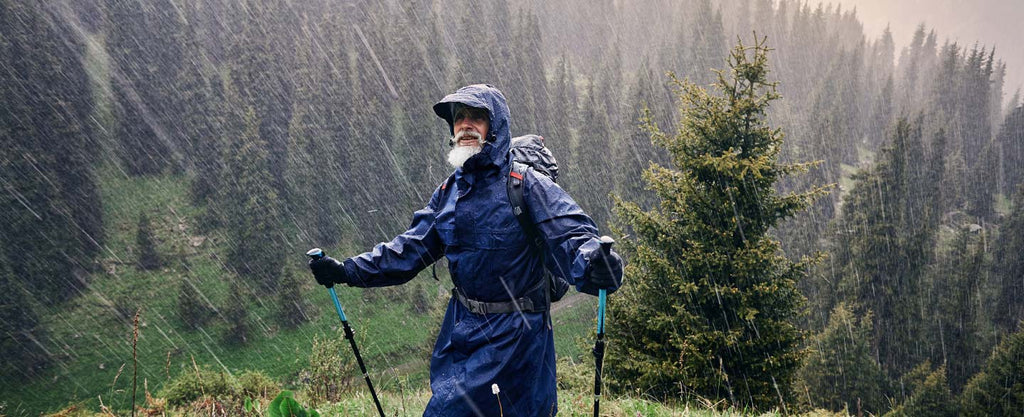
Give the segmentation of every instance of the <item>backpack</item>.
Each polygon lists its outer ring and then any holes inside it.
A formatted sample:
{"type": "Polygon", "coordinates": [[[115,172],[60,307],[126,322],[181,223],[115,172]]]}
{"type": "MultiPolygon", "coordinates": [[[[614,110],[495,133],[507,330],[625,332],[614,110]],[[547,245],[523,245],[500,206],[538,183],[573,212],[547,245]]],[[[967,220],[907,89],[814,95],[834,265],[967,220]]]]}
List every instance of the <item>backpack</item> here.
{"type": "MultiPolygon", "coordinates": [[[[558,172],[557,160],[545,145],[543,137],[536,135],[524,135],[512,139],[510,146],[511,168],[507,184],[507,191],[512,210],[525,233],[528,241],[535,248],[546,258],[548,251],[542,236],[533,223],[525,203],[523,182],[526,172],[531,169],[536,172],[549,177],[553,182],[557,182],[558,172]]],[[[544,272],[548,284],[547,295],[549,302],[559,301],[566,293],[570,285],[564,277],[555,275],[545,267],[544,272]]]]}

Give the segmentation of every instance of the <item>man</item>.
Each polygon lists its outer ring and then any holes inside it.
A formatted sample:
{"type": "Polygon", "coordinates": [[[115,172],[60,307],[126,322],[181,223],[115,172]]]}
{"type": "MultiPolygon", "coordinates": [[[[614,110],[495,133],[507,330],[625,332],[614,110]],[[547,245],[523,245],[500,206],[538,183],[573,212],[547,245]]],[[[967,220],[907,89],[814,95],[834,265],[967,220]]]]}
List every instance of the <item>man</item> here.
{"type": "Polygon", "coordinates": [[[545,254],[529,243],[513,212],[505,188],[511,170],[509,112],[504,96],[494,87],[480,84],[463,87],[434,105],[435,114],[447,121],[451,132],[449,161],[456,169],[450,178],[435,191],[427,207],[416,212],[409,230],[368,252],[341,262],[326,257],[309,263],[318,282],[329,287],[336,283],[367,288],[405,283],[442,256],[447,258],[454,287],[430,363],[430,384],[433,395],[423,416],[492,416],[500,412],[510,416],[548,416],[557,413],[555,356],[544,267],[565,278],[581,291],[596,295],[599,289],[616,290],[621,282],[622,266],[620,257],[611,250],[603,250],[596,226],[577,204],[546,176],[527,171],[523,179],[525,204],[545,244],[545,254]],[[501,392],[495,396],[491,387],[496,384],[501,392]]]}

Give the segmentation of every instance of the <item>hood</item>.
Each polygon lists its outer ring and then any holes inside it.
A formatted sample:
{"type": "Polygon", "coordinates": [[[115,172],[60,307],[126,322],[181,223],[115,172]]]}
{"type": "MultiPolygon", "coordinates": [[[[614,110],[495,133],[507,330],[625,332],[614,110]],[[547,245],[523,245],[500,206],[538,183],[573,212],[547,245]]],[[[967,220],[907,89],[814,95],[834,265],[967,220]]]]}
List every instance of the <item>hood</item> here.
{"type": "Polygon", "coordinates": [[[453,124],[452,109],[454,104],[459,103],[472,107],[486,109],[490,117],[488,138],[480,154],[471,158],[464,167],[464,171],[472,171],[474,167],[492,163],[496,166],[503,167],[506,163],[510,144],[509,111],[505,97],[497,88],[486,84],[476,84],[459,88],[456,92],[446,96],[432,107],[434,112],[440,117],[448,122],[449,134],[453,134],[453,124]]]}

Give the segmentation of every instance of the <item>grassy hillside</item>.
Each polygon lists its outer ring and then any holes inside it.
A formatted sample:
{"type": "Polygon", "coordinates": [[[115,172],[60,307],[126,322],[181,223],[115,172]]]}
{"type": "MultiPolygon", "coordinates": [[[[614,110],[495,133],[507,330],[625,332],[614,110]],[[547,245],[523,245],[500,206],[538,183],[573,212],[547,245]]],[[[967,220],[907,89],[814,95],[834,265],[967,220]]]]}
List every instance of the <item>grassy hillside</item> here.
{"type": "MultiPolygon", "coordinates": [[[[280,301],[249,286],[246,294],[232,294],[229,285],[232,280],[246,279],[230,272],[220,263],[230,244],[217,231],[201,234],[195,220],[203,213],[188,202],[188,181],[185,177],[128,178],[115,169],[101,172],[106,237],[104,254],[87,290],[65,305],[43,307],[42,317],[51,339],[43,346],[54,357],[53,363],[41,376],[0,380],[0,395],[4,405],[0,415],[32,415],[61,409],[73,402],[81,409],[99,410],[101,405],[123,411],[130,407],[134,358],[138,361],[137,385],[139,402],[146,388],[156,395],[169,379],[198,368],[237,375],[249,369],[263,372],[287,388],[303,390],[304,371],[310,367],[310,352],[314,339],[342,338],[340,324],[326,292],[311,279],[305,266],[304,247],[288,248],[295,256],[288,259],[285,274],[297,275],[302,286],[301,293],[312,319],[294,330],[283,327],[274,318],[280,301]],[[202,300],[219,311],[209,323],[192,331],[177,313],[179,287],[187,278],[200,290],[202,300]],[[135,266],[138,219],[143,213],[150,218],[163,266],[155,271],[141,271],[135,266]],[[227,323],[220,312],[227,304],[242,301],[248,308],[251,331],[246,344],[234,345],[224,342],[227,323]],[[139,312],[139,337],[133,357],[133,318],[139,312]]],[[[438,268],[439,283],[426,273],[400,288],[364,290],[340,287],[338,292],[375,380],[382,390],[400,389],[412,392],[426,390],[427,359],[450,283],[443,268],[438,268]],[[411,291],[424,291],[433,304],[432,312],[417,313],[410,300],[411,291]]],[[[588,296],[570,308],[562,308],[555,317],[558,353],[580,358],[586,351],[584,337],[591,331],[595,304],[588,296]]],[[[331,248],[330,253],[356,253],[356,248],[331,248]]],[[[346,345],[338,355],[351,355],[346,345]]],[[[354,368],[351,377],[359,376],[354,368]]]]}

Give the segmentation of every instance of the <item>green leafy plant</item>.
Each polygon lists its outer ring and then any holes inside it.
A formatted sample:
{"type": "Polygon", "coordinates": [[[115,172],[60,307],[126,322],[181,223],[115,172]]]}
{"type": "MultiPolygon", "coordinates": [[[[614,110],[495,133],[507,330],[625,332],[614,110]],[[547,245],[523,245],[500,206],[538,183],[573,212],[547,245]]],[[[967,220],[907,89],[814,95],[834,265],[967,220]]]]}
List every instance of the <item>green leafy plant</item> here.
{"type": "Polygon", "coordinates": [[[269,410],[270,417],[320,417],[319,413],[313,409],[308,411],[303,407],[294,399],[294,394],[290,391],[284,390],[270,403],[269,410]]]}

